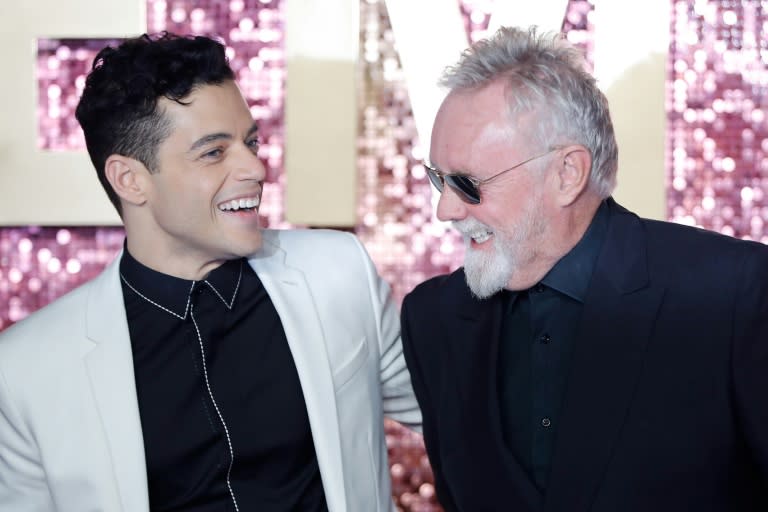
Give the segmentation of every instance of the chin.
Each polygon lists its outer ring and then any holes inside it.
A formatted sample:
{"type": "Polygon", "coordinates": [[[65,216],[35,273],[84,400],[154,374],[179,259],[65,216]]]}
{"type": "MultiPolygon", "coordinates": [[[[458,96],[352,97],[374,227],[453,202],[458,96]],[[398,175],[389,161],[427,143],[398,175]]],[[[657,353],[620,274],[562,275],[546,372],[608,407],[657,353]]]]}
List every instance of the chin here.
{"type": "Polygon", "coordinates": [[[493,253],[490,257],[482,257],[476,253],[472,255],[467,255],[464,266],[465,278],[468,286],[473,295],[481,299],[487,298],[504,289],[510,278],[512,272],[511,265],[502,258],[495,258],[493,253]]]}
{"type": "Polygon", "coordinates": [[[235,238],[230,238],[229,242],[219,246],[223,253],[228,255],[225,259],[230,259],[247,258],[253,255],[261,249],[263,240],[260,233],[256,235],[250,233],[247,238],[242,236],[235,238]]]}
{"type": "Polygon", "coordinates": [[[262,247],[262,240],[260,236],[259,238],[251,243],[240,248],[239,256],[244,257],[249,257],[253,255],[259,251],[262,247]]]}

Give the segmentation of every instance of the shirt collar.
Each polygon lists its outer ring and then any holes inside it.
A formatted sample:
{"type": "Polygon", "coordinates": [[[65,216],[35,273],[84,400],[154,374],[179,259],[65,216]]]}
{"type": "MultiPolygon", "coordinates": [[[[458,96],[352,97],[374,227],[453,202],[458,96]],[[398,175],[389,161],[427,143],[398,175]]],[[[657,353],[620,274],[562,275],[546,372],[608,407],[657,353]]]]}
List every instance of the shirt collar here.
{"type": "Polygon", "coordinates": [[[198,281],[187,280],[168,275],[154,270],[138,262],[129,252],[126,244],[120,264],[120,275],[127,286],[147,301],[180,318],[185,319],[189,305],[189,299],[193,290],[206,284],[222,302],[231,310],[241,283],[243,267],[245,263],[244,259],[229,260],[210,272],[204,280],[198,281]]]}
{"type": "Polygon", "coordinates": [[[581,239],[565,256],[561,258],[542,280],[541,283],[583,303],[587,292],[594,266],[607,231],[609,211],[605,200],[600,205],[587,230],[581,239]]]}

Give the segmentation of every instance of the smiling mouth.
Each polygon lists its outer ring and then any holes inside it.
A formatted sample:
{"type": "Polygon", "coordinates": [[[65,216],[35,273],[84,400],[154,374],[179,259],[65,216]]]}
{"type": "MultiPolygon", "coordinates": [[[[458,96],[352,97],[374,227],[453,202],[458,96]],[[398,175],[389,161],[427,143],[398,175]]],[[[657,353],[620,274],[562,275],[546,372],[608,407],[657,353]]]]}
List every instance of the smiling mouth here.
{"type": "Polygon", "coordinates": [[[256,196],[252,197],[235,199],[221,203],[218,206],[219,210],[223,212],[245,212],[257,210],[260,204],[260,197],[256,196]]]}
{"type": "Polygon", "coordinates": [[[467,236],[476,244],[481,244],[489,240],[492,236],[491,232],[484,230],[480,230],[482,231],[477,231],[472,233],[468,233],[467,236]]]}

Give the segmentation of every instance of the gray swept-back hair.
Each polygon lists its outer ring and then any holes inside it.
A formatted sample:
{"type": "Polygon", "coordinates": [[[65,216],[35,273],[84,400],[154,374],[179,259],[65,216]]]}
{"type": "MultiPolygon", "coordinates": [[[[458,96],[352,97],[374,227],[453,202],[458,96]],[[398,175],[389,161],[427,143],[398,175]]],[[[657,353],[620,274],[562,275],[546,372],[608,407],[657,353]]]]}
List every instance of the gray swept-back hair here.
{"type": "Polygon", "coordinates": [[[501,27],[492,37],[477,42],[464,51],[457,64],[445,69],[439,84],[453,91],[480,88],[498,80],[506,81],[508,105],[512,119],[530,111],[535,114],[535,125],[529,129],[534,140],[542,145],[581,144],[590,151],[592,159],[589,187],[602,198],[608,197],[615,187],[618,158],[618,150],[606,97],[598,88],[594,78],[585,70],[583,55],[559,35],[551,33],[539,34],[535,26],[526,30],[512,27],[501,27]]]}

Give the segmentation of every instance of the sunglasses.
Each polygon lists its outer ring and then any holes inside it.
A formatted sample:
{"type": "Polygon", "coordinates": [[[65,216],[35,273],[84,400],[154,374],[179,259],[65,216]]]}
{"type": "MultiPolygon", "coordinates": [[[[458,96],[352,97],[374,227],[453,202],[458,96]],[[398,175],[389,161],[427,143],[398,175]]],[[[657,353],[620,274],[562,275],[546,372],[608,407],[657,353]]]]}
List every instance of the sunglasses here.
{"type": "Polygon", "coordinates": [[[459,173],[450,174],[438,170],[424,163],[427,175],[431,182],[440,193],[442,193],[446,184],[455,192],[461,200],[469,204],[477,205],[481,202],[480,186],[487,183],[508,172],[518,168],[532,161],[547,155],[554,151],[562,148],[554,147],[541,154],[534,156],[496,174],[486,179],[480,179],[467,175],[459,173]]]}

